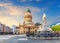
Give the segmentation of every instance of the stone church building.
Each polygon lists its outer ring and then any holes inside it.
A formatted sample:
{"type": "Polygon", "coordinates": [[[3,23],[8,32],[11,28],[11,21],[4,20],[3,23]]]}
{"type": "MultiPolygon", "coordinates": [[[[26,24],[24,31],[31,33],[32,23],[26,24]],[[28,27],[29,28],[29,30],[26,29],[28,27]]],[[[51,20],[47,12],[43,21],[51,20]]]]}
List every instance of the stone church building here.
{"type": "Polygon", "coordinates": [[[29,8],[27,8],[25,13],[24,20],[23,24],[21,26],[19,23],[19,26],[16,26],[16,32],[19,34],[26,34],[26,32],[34,32],[34,33],[38,30],[36,29],[41,29],[42,27],[42,25],[41,24],[37,25],[33,22],[32,21],[33,18],[32,17],[31,12],[29,8]]]}

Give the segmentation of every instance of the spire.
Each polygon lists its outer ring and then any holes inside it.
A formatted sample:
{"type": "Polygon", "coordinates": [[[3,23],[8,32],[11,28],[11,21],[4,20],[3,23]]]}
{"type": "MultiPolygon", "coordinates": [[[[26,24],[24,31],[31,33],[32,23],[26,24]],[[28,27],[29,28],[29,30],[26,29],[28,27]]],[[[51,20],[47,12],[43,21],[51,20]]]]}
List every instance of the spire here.
{"type": "Polygon", "coordinates": [[[46,20],[46,14],[44,12],[43,16],[43,20],[46,20]]]}
{"type": "Polygon", "coordinates": [[[46,14],[44,12],[43,17],[46,17],[46,14]]]}
{"type": "Polygon", "coordinates": [[[44,12],[43,17],[43,31],[47,31],[47,23],[46,18],[46,14],[44,12]]]}

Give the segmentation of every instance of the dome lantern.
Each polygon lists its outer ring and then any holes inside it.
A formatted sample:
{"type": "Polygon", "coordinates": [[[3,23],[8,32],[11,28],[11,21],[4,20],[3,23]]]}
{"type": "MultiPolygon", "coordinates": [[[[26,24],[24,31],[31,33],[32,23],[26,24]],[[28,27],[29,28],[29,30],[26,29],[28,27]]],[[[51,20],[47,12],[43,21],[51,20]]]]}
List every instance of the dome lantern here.
{"type": "Polygon", "coordinates": [[[27,8],[25,14],[24,18],[24,22],[30,22],[28,23],[32,22],[32,17],[31,12],[29,8],[27,8]]]}
{"type": "Polygon", "coordinates": [[[31,13],[30,9],[28,8],[27,7],[26,12],[30,12],[31,13]]]}

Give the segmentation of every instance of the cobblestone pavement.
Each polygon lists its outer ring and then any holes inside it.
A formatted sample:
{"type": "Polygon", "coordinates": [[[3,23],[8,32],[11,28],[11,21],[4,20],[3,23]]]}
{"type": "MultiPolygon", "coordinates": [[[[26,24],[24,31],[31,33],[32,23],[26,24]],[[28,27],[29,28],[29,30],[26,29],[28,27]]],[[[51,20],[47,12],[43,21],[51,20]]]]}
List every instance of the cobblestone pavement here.
{"type": "Polygon", "coordinates": [[[0,41],[0,43],[60,43],[60,40],[39,40],[27,39],[25,36],[21,35],[12,35],[8,36],[10,38],[8,39],[7,39],[0,41]]]}

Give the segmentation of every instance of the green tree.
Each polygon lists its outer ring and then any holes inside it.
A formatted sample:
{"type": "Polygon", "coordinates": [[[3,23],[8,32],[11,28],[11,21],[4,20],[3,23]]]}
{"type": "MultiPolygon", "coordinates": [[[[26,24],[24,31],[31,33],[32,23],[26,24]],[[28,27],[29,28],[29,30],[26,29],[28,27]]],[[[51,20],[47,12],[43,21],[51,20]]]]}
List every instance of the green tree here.
{"type": "Polygon", "coordinates": [[[51,27],[53,31],[60,31],[60,25],[55,25],[51,27]]]}

